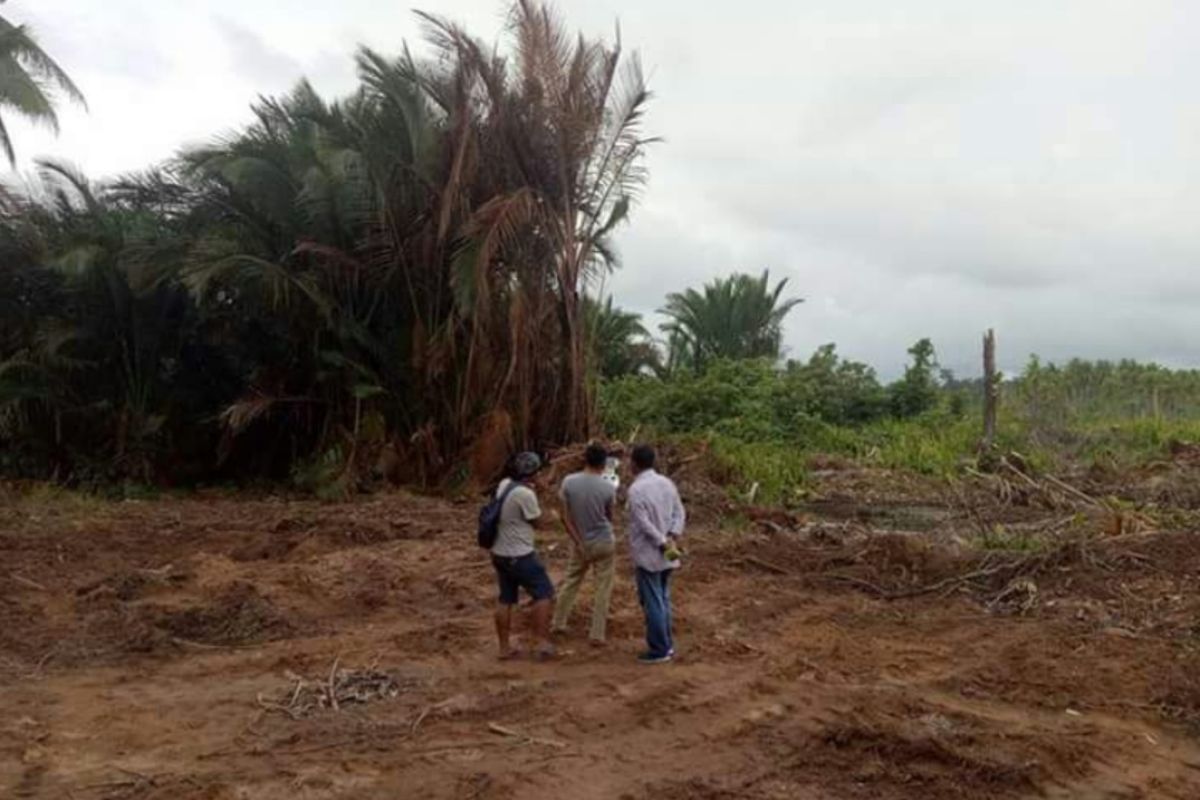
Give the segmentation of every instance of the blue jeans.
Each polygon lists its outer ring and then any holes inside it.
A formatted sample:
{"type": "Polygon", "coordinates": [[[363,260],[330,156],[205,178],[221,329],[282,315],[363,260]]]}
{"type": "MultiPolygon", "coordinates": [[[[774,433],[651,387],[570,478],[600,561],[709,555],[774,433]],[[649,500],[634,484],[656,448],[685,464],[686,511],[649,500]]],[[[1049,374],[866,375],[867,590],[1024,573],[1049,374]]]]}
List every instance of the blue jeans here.
{"type": "Polygon", "coordinates": [[[639,599],[644,612],[646,624],[646,639],[649,655],[656,657],[666,656],[673,651],[670,590],[669,584],[672,570],[664,570],[660,572],[650,572],[639,567],[636,571],[636,577],[639,599]]]}

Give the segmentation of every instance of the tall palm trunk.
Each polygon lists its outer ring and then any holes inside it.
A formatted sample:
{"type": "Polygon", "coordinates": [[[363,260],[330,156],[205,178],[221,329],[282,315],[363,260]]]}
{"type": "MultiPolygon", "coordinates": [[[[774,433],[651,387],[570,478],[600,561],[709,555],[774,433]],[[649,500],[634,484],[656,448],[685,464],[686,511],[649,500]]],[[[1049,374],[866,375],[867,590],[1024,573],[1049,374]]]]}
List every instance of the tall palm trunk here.
{"type": "Polygon", "coordinates": [[[563,394],[566,410],[564,435],[571,439],[580,440],[590,435],[593,421],[590,417],[589,386],[587,379],[587,352],[584,327],[581,316],[581,299],[577,288],[568,280],[560,284],[562,330],[564,349],[564,368],[562,372],[563,394]]]}

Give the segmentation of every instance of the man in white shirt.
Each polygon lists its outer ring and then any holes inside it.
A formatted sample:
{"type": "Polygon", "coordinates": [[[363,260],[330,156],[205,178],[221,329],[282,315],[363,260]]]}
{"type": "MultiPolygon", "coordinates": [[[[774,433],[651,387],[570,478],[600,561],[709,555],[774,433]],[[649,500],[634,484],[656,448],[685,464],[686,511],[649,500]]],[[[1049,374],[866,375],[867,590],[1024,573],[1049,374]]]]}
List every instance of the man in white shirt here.
{"type": "Polygon", "coordinates": [[[631,460],[634,479],[628,491],[628,520],[627,524],[630,552],[635,566],[639,599],[645,615],[647,651],[639,656],[641,663],[654,664],[669,662],[675,655],[672,636],[670,581],[672,572],[680,566],[677,541],[683,532],[686,516],[677,488],[671,480],[655,471],[656,453],[649,445],[638,445],[632,452],[631,460]]]}

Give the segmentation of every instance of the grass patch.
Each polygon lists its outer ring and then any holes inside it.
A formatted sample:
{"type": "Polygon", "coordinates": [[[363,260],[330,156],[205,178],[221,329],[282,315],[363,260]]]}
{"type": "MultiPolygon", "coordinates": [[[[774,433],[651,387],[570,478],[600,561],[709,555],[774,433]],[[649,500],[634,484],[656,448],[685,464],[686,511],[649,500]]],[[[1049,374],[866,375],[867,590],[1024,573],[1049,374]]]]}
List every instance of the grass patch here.
{"type": "Polygon", "coordinates": [[[1171,442],[1200,442],[1200,421],[1145,418],[1130,420],[1094,420],[1075,427],[1077,439],[1075,446],[1067,449],[1075,459],[1095,463],[1108,463],[1118,468],[1127,468],[1158,459],[1166,455],[1171,442]]]}
{"type": "Polygon", "coordinates": [[[1043,534],[1039,532],[1025,530],[1019,531],[1011,531],[1002,524],[998,524],[981,533],[974,541],[975,546],[984,551],[1024,553],[1041,553],[1052,549],[1055,543],[1043,534]]]}

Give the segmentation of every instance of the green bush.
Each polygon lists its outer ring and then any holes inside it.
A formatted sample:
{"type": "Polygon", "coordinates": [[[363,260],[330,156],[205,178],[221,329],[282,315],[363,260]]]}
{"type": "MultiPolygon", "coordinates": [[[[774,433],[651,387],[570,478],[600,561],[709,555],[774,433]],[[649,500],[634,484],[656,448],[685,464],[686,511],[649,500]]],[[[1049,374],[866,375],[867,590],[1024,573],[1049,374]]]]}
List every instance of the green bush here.
{"type": "Polygon", "coordinates": [[[715,475],[738,500],[747,499],[752,488],[757,484],[758,488],[754,498],[756,503],[788,505],[803,500],[808,474],[807,464],[811,453],[794,446],[772,441],[764,442],[746,442],[719,435],[711,440],[710,449],[715,475]]]}
{"type": "MultiPolygon", "coordinates": [[[[839,455],[866,465],[951,477],[975,456],[981,430],[977,385],[943,375],[935,379],[936,361],[931,344],[924,339],[909,350],[913,361],[901,379],[884,387],[868,366],[841,359],[831,344],[817,350],[810,359],[777,365],[767,360],[714,361],[702,372],[679,371],[660,378],[637,375],[605,383],[600,392],[602,420],[613,435],[624,436],[637,429],[642,436],[706,441],[711,445],[713,477],[741,499],[756,483],[758,502],[790,504],[804,500],[810,465],[815,454],[839,455]]],[[[1004,384],[996,448],[1001,452],[1017,451],[1037,470],[1061,471],[1080,462],[1123,467],[1163,457],[1171,440],[1200,441],[1200,414],[1191,414],[1182,390],[1195,382],[1194,373],[1166,371],[1125,362],[1115,365],[1073,362],[1062,370],[1033,361],[1020,378],[1004,384]],[[1151,416],[1131,403],[1148,392],[1141,379],[1160,387],[1147,407],[1157,410],[1151,416]]]]}
{"type": "Polygon", "coordinates": [[[781,369],[768,360],[714,361],[702,372],[679,371],[662,379],[645,376],[630,376],[605,383],[600,391],[603,421],[611,432],[631,430],[638,426],[662,434],[717,433],[747,441],[806,439],[827,434],[828,426],[858,425],[885,417],[889,413],[887,393],[869,366],[839,359],[832,345],[820,348],[808,362],[790,362],[781,369]]]}

